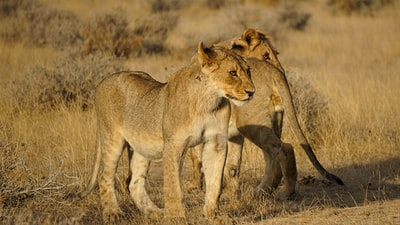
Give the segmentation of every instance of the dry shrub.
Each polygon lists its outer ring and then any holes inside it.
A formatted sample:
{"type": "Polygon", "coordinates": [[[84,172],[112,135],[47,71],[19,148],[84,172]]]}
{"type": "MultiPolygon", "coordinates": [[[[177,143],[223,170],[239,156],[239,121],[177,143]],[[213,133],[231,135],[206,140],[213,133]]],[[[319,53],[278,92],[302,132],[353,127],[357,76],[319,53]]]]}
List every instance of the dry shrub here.
{"type": "Polygon", "coordinates": [[[7,0],[1,3],[1,17],[3,17],[3,27],[1,33],[2,39],[9,42],[16,42],[18,41],[28,45],[42,47],[50,47],[58,49],[62,49],[78,43],[80,39],[78,28],[80,27],[80,20],[71,12],[57,10],[41,4],[35,1],[24,0],[12,1],[7,1],[7,0]]]}
{"type": "Polygon", "coordinates": [[[93,19],[91,19],[82,31],[84,42],[82,53],[86,55],[92,54],[98,52],[112,56],[123,57],[121,56],[128,57],[132,55],[136,56],[140,54],[141,50],[141,39],[137,36],[135,36],[132,30],[128,29],[128,22],[124,13],[120,10],[113,10],[115,11],[108,12],[98,15],[93,19]]]}
{"type": "Polygon", "coordinates": [[[207,6],[214,9],[219,9],[225,6],[226,5],[226,1],[224,0],[207,0],[207,6]]]}
{"type": "Polygon", "coordinates": [[[0,18],[2,18],[10,16],[15,16],[18,6],[22,0],[2,0],[0,3],[0,18]]]}
{"type": "Polygon", "coordinates": [[[142,38],[142,49],[143,53],[149,54],[153,54],[168,53],[168,50],[165,45],[168,36],[168,32],[176,26],[177,22],[177,15],[172,13],[166,12],[157,13],[150,16],[137,21],[135,28],[134,33],[142,38]]]}
{"type": "Polygon", "coordinates": [[[154,13],[163,12],[165,11],[176,10],[182,7],[185,2],[186,1],[174,0],[151,0],[153,1],[149,1],[149,2],[151,6],[151,12],[154,13]]]}
{"type": "Polygon", "coordinates": [[[148,17],[140,19],[135,23],[135,29],[129,29],[125,13],[121,9],[99,15],[97,15],[96,18],[89,22],[85,29],[83,29],[82,35],[84,40],[84,44],[82,52],[86,55],[98,52],[109,55],[120,57],[138,57],[144,54],[153,54],[166,53],[167,50],[164,44],[169,30],[171,30],[176,24],[177,17],[169,13],[165,12],[156,13],[148,17]]]}
{"type": "Polygon", "coordinates": [[[252,27],[266,32],[271,39],[275,42],[284,42],[288,30],[303,31],[306,29],[309,24],[312,14],[307,11],[294,2],[291,2],[287,4],[280,4],[277,6],[270,5],[266,6],[254,4],[243,5],[239,4],[221,9],[226,16],[230,24],[230,27],[236,26],[243,30],[252,27]]]}
{"type": "Polygon", "coordinates": [[[301,11],[294,5],[290,5],[284,4],[280,11],[278,19],[279,24],[290,29],[297,30],[304,30],[308,24],[309,18],[310,20],[311,15],[310,13],[301,11]]]}
{"type": "Polygon", "coordinates": [[[114,58],[98,54],[82,58],[73,53],[64,58],[55,59],[52,65],[39,65],[29,70],[24,80],[14,81],[14,90],[16,101],[19,107],[31,109],[33,108],[48,109],[60,106],[75,106],[77,105],[83,109],[87,109],[93,105],[93,100],[94,90],[97,84],[108,74],[120,70],[118,63],[114,58]]]}
{"type": "Polygon", "coordinates": [[[327,118],[329,109],[328,106],[328,98],[325,96],[318,90],[315,87],[308,79],[294,70],[291,69],[286,71],[287,80],[289,84],[293,99],[294,106],[301,126],[306,133],[307,137],[314,143],[321,143],[321,139],[318,131],[325,127],[325,123],[327,118]]]}
{"type": "Polygon", "coordinates": [[[0,127],[0,155],[2,160],[0,160],[0,192],[4,192],[7,187],[7,183],[4,181],[8,180],[6,175],[22,164],[19,163],[19,159],[17,155],[17,149],[20,149],[25,145],[21,143],[13,143],[12,138],[11,125],[3,121],[0,127]]]}
{"type": "MultiPolygon", "coordinates": [[[[13,139],[11,124],[5,121],[1,121],[0,130],[0,201],[0,206],[2,210],[13,207],[18,207],[24,202],[30,199],[32,196],[27,193],[21,193],[26,187],[30,182],[29,177],[27,173],[24,161],[19,155],[22,152],[26,151],[26,144],[21,142],[16,142],[13,139]]],[[[2,215],[0,212],[0,223],[2,223],[2,215]]]]}
{"type": "Polygon", "coordinates": [[[373,12],[380,9],[385,6],[393,3],[395,1],[391,0],[330,0],[326,3],[333,9],[333,12],[337,13],[354,14],[352,13],[367,15],[372,15],[373,12]]]}

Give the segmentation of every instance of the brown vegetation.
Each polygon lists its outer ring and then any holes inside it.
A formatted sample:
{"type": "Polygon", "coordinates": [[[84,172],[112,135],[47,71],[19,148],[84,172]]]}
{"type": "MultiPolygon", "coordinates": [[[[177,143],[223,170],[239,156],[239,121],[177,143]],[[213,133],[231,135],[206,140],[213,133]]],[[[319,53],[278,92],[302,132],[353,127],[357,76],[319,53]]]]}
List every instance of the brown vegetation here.
{"type": "MultiPolygon", "coordinates": [[[[237,224],[311,224],[396,224],[400,223],[398,204],[400,196],[400,152],[400,108],[397,98],[399,94],[400,48],[398,42],[399,5],[394,1],[319,1],[315,0],[293,1],[207,1],[122,1],[112,2],[104,0],[83,2],[78,0],[65,2],[50,0],[2,0],[0,6],[0,121],[0,224],[102,224],[101,210],[97,191],[80,201],[72,202],[63,198],[65,194],[81,190],[89,177],[93,161],[95,140],[95,114],[92,108],[93,89],[106,74],[126,69],[141,70],[154,74],[156,79],[167,80],[170,73],[189,62],[198,41],[203,40],[208,44],[238,36],[249,26],[265,31],[272,37],[292,88],[295,103],[301,123],[312,143],[321,162],[328,169],[344,179],[346,188],[339,187],[320,178],[300,148],[294,144],[300,178],[299,197],[293,201],[283,200],[280,191],[273,197],[253,196],[252,189],[261,178],[263,165],[261,152],[249,143],[245,145],[241,183],[242,194],[238,202],[221,195],[221,212],[230,215],[237,224]],[[296,8],[283,2],[296,3],[296,8]],[[366,7],[369,13],[363,13],[361,9],[366,7]]],[[[123,155],[118,171],[118,194],[128,224],[161,224],[163,220],[146,218],[137,210],[126,192],[124,181],[128,171],[127,156],[123,155]]],[[[207,224],[202,218],[203,191],[184,194],[190,224],[207,224]]],[[[155,203],[162,207],[162,167],[160,163],[152,163],[148,185],[149,193],[155,203]]],[[[296,144],[288,126],[283,127],[283,140],[296,144]]],[[[190,180],[190,165],[185,165],[184,179],[190,180]]]]}
{"type": "Polygon", "coordinates": [[[331,6],[333,11],[336,12],[348,14],[352,14],[354,13],[367,15],[371,15],[376,11],[387,5],[392,4],[393,4],[394,0],[329,0],[327,5],[331,6]]]}

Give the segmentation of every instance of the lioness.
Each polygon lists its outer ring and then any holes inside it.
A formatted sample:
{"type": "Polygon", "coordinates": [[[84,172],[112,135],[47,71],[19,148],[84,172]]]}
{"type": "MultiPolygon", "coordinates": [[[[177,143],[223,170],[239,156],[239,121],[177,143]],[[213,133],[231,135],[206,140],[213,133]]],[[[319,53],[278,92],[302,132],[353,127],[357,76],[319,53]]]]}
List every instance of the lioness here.
{"type": "Polygon", "coordinates": [[[278,58],[279,53],[274,47],[268,37],[264,32],[258,31],[254,29],[246,29],[242,34],[240,38],[236,38],[231,40],[225,41],[215,44],[217,46],[221,46],[230,49],[234,51],[241,56],[245,58],[256,58],[260,60],[265,60],[273,65],[282,72],[285,72],[278,58]]]}
{"type": "MultiPolygon", "coordinates": [[[[291,153],[292,146],[276,140],[281,137],[283,121],[283,113],[286,112],[286,117],[301,145],[316,169],[324,176],[328,179],[334,181],[339,184],[343,185],[342,180],[336,176],[326,171],[317,159],[301,128],[298,123],[290,91],[283,68],[277,57],[277,52],[273,47],[265,34],[259,31],[252,29],[248,29],[243,32],[241,38],[224,42],[217,44],[231,49],[247,59],[255,58],[261,61],[252,60],[250,64],[252,69],[253,79],[257,89],[257,93],[252,103],[243,108],[232,111],[231,126],[241,124],[242,128],[237,127],[241,135],[240,135],[232,128],[230,128],[230,137],[227,160],[224,171],[224,179],[227,186],[226,189],[234,193],[238,189],[241,158],[241,154],[243,143],[243,136],[247,138],[262,149],[265,157],[265,169],[263,178],[258,187],[259,189],[270,191],[276,188],[279,184],[282,178],[282,168],[283,170],[286,182],[286,191],[289,198],[294,197],[294,193],[297,176],[294,163],[295,163],[294,154],[291,153]],[[274,145],[281,146],[286,153],[281,153],[286,155],[286,161],[282,161],[285,157],[277,157],[276,150],[271,151],[274,145]],[[255,121],[256,114],[265,116],[255,121]],[[280,167],[293,168],[289,170],[280,167]],[[247,122],[248,128],[244,128],[247,122]]],[[[193,165],[193,178],[188,187],[192,189],[201,187],[201,146],[192,150],[191,154],[193,165]]]]}
{"type": "Polygon", "coordinates": [[[197,52],[197,60],[193,60],[191,64],[172,75],[168,83],[160,83],[144,72],[120,72],[112,75],[102,81],[96,89],[95,102],[95,107],[97,115],[97,154],[91,179],[86,189],[80,193],[80,198],[86,195],[94,188],[102,161],[103,168],[99,181],[101,199],[104,219],[108,220],[122,212],[117,203],[114,186],[114,178],[119,160],[124,147],[130,146],[134,151],[130,164],[132,178],[129,185],[130,194],[137,207],[146,214],[162,212],[150,199],[144,187],[150,160],[163,160],[164,180],[164,201],[165,207],[164,216],[168,218],[185,218],[185,208],[182,201],[182,195],[180,175],[185,153],[188,148],[202,143],[204,147],[202,151],[206,188],[204,211],[205,216],[210,220],[219,219],[216,214],[221,186],[222,173],[226,155],[226,146],[228,134],[228,125],[231,107],[229,101],[239,105],[246,103],[251,99],[255,91],[254,86],[250,78],[250,71],[245,61],[239,55],[220,47],[204,48],[200,41],[197,52]]]}

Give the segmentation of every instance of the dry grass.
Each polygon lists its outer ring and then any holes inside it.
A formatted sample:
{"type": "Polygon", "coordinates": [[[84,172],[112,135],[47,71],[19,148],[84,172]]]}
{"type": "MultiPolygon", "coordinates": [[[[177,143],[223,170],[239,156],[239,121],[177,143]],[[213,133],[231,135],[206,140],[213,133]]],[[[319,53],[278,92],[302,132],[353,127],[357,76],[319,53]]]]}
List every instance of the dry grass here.
{"type": "MultiPolygon", "coordinates": [[[[400,47],[397,43],[399,35],[399,5],[394,2],[385,7],[372,7],[373,17],[357,13],[351,16],[332,14],[337,8],[315,0],[301,1],[297,12],[291,6],[277,6],[279,1],[248,1],[243,5],[226,1],[169,1],[174,7],[155,1],[143,3],[97,1],[97,4],[73,0],[66,4],[62,1],[47,0],[31,3],[33,7],[19,8],[13,3],[26,5],[28,1],[2,1],[0,27],[0,67],[3,72],[0,77],[0,224],[102,224],[101,209],[97,191],[80,201],[72,202],[63,198],[65,194],[82,189],[90,175],[93,159],[95,139],[95,114],[91,106],[91,94],[96,83],[107,73],[124,68],[147,71],[160,80],[167,80],[169,74],[188,62],[198,41],[202,40],[209,44],[219,40],[239,36],[245,27],[254,27],[270,32],[281,54],[280,58],[292,86],[301,122],[313,144],[320,162],[343,179],[347,187],[340,187],[320,179],[302,151],[295,144],[300,185],[298,198],[293,201],[283,200],[281,191],[269,198],[252,196],[252,189],[261,178],[263,165],[261,151],[247,142],[243,157],[242,194],[238,202],[221,195],[221,212],[231,216],[237,224],[400,224],[399,204],[400,191],[400,106],[398,102],[400,79],[400,47]],[[88,36],[95,34],[88,27],[86,36],[77,28],[98,26],[97,20],[104,24],[104,18],[120,18],[103,40],[97,36],[91,41],[103,43],[107,48],[89,51],[89,55],[81,54],[88,36]],[[139,39],[141,48],[127,53],[132,43],[128,41],[129,35],[139,39]],[[32,15],[43,14],[31,22],[18,10],[28,10],[32,15]],[[307,21],[300,30],[290,26],[302,21],[307,17],[307,21]],[[108,7],[125,11],[119,15],[110,14],[108,7]],[[50,31],[57,25],[62,35],[58,37],[50,31]],[[43,102],[43,95],[56,100],[43,102]],[[121,44],[129,44],[116,54],[114,50],[121,50],[121,44]],[[77,26],[71,26],[70,21],[76,21],[77,26]],[[50,27],[43,26],[47,21],[50,27]],[[5,3],[9,8],[5,12],[5,3]]],[[[126,224],[163,224],[162,219],[147,218],[137,210],[126,192],[124,184],[128,168],[127,155],[123,155],[118,172],[118,196],[123,209],[127,213],[126,224]]],[[[202,217],[203,191],[184,192],[189,224],[208,224],[202,217]]],[[[148,188],[151,196],[158,205],[162,207],[162,171],[159,162],[151,166],[148,188]]],[[[288,127],[284,127],[283,137],[287,142],[296,143],[288,127]]],[[[190,180],[190,161],[186,161],[184,179],[190,180]]]]}

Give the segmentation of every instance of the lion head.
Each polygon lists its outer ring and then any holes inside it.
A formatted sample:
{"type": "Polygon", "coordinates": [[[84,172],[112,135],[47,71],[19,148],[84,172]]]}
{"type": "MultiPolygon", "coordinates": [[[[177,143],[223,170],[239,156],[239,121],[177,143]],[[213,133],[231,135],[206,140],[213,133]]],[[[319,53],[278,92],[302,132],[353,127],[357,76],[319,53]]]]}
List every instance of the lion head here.
{"type": "Polygon", "coordinates": [[[201,70],[204,74],[208,74],[208,78],[211,86],[219,90],[220,95],[230,100],[235,104],[240,105],[250,100],[255,92],[255,88],[251,78],[250,68],[242,57],[238,55],[234,52],[222,47],[214,46],[210,48],[204,48],[204,47],[201,41],[198,46],[198,60],[201,66],[201,70]]]}
{"type": "Polygon", "coordinates": [[[262,33],[261,31],[257,31],[253,29],[246,29],[242,34],[241,38],[234,40],[231,44],[231,49],[236,52],[240,55],[246,58],[255,58],[266,61],[270,63],[280,70],[280,71],[284,73],[284,70],[277,56],[279,53],[272,45],[266,34],[262,33]]]}

